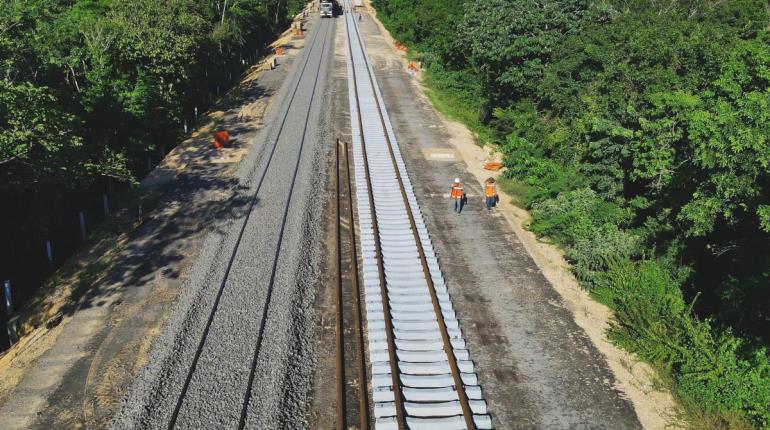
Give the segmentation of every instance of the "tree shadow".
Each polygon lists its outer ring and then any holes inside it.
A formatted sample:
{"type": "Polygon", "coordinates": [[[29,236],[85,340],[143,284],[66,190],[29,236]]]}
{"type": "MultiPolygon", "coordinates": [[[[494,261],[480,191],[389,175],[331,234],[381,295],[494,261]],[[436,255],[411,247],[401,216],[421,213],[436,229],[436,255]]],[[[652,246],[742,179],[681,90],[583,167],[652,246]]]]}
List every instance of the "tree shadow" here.
{"type": "Polygon", "coordinates": [[[80,285],[72,291],[69,304],[62,308],[64,315],[71,315],[79,309],[104,305],[108,297],[126,288],[140,288],[152,285],[159,272],[164,278],[176,279],[181,276],[182,261],[189,257],[182,242],[207,231],[218,231],[224,233],[223,227],[227,220],[242,220],[248,212],[252,198],[247,187],[235,179],[202,176],[191,172],[185,172],[178,177],[174,184],[167,189],[157,208],[142,223],[139,227],[128,234],[128,243],[115,259],[115,263],[95,285],[80,285]],[[224,201],[216,196],[229,195],[224,201]]]}
{"type": "MultiPolygon", "coordinates": [[[[178,279],[182,274],[184,260],[190,258],[189,249],[183,242],[210,231],[222,232],[228,221],[242,220],[247,214],[253,199],[247,184],[224,171],[233,163],[221,161],[223,154],[243,148],[248,140],[253,138],[260,125],[256,120],[238,114],[241,107],[266,97],[272,94],[254,81],[240,85],[213,109],[224,111],[217,128],[227,129],[231,136],[230,144],[221,152],[212,147],[210,133],[203,133],[180,144],[142,182],[139,193],[146,195],[156,194],[156,199],[145,207],[146,214],[140,214],[137,205],[124,208],[110,219],[112,236],[125,232],[126,245],[108,262],[102,263],[90,248],[74,255],[73,260],[87,260],[75,265],[81,273],[90,271],[103,273],[86,278],[86,282],[77,282],[59,313],[66,316],[74,315],[78,310],[109,304],[116,294],[131,288],[151,287],[159,274],[167,279],[178,279]]],[[[37,309],[36,313],[45,314],[47,303],[37,303],[44,309],[37,309]]],[[[78,277],[77,270],[69,279],[78,277]]]]}

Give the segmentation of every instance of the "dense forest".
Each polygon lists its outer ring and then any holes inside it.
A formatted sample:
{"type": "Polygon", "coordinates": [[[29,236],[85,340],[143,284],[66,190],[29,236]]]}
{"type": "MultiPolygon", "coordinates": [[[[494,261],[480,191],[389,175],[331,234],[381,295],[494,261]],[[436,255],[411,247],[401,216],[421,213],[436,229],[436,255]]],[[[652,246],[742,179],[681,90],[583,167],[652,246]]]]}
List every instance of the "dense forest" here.
{"type": "Polygon", "coordinates": [[[77,211],[96,207],[86,215],[91,226],[101,207],[102,192],[124,190],[144,176],[196,121],[231,84],[246,67],[256,61],[276,35],[287,27],[293,15],[305,4],[298,0],[0,0],[0,203],[0,231],[2,235],[0,255],[0,278],[13,280],[15,298],[22,302],[47,274],[45,241],[53,241],[54,267],[62,262],[78,240],[77,211]]]}
{"type": "Polygon", "coordinates": [[[424,80],[437,107],[467,124],[482,141],[492,143],[503,153],[507,169],[505,187],[532,215],[531,230],[562,247],[577,277],[596,299],[614,308],[615,316],[609,335],[613,341],[658,367],[696,426],[710,428],[770,428],[770,362],[767,351],[770,340],[770,4],[765,0],[473,0],[374,0],[379,18],[425,67],[424,80]]]}

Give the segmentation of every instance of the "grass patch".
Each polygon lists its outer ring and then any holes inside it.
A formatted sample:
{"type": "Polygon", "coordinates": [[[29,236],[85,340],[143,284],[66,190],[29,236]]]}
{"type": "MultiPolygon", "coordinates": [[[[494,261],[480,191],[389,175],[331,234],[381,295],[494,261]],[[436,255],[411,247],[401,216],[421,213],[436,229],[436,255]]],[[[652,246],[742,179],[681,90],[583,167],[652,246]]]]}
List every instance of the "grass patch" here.
{"type": "Polygon", "coordinates": [[[531,187],[515,178],[502,176],[498,178],[498,185],[504,193],[511,197],[511,203],[520,208],[527,209],[528,203],[528,197],[531,192],[531,187]]]}
{"type": "Polygon", "coordinates": [[[436,64],[432,64],[423,71],[423,82],[426,88],[426,94],[433,106],[447,118],[464,124],[472,133],[476,139],[476,143],[482,146],[489,143],[496,143],[496,135],[492,129],[480,122],[478,114],[482,104],[480,99],[474,94],[478,94],[473,78],[466,72],[455,72],[447,71],[436,64]]]}

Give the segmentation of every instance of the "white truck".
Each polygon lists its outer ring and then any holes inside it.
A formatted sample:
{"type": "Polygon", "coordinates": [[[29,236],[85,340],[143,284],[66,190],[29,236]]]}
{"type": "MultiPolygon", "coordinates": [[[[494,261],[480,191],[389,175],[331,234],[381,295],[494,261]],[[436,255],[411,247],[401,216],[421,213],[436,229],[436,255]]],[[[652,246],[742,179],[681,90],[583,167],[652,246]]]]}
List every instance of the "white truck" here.
{"type": "Polygon", "coordinates": [[[328,17],[330,18],[334,16],[334,5],[335,4],[330,1],[321,1],[320,4],[320,15],[323,19],[323,17],[328,17]]]}

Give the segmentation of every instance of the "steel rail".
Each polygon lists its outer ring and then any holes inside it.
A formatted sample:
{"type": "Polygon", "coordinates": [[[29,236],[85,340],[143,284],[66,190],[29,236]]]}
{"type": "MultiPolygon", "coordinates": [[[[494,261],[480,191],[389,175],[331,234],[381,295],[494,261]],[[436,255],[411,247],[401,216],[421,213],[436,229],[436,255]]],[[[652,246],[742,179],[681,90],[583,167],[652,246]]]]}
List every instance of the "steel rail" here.
{"type": "MultiPolygon", "coordinates": [[[[288,117],[289,111],[305,74],[306,68],[312,53],[316,47],[316,41],[321,30],[317,30],[306,52],[302,67],[297,75],[296,81],[282,118],[278,131],[273,142],[264,168],[255,190],[250,199],[248,209],[239,230],[236,241],[228,260],[224,275],[221,281],[210,312],[191,364],[188,369],[182,388],[176,402],[167,428],[170,430],[174,429],[193,376],[197,370],[197,366],[203,351],[215,315],[217,311],[238,251],[240,247],[247,225],[254,210],[259,193],[270,166],[288,117]]],[[[316,72],[316,80],[318,79],[316,72]]]]}
{"type": "MultiPolygon", "coordinates": [[[[398,364],[398,359],[396,355],[396,346],[393,334],[392,316],[386,288],[386,277],[382,255],[382,249],[378,232],[379,228],[375,211],[376,206],[373,195],[370,191],[368,200],[372,215],[372,225],[375,232],[374,237],[375,254],[377,258],[377,270],[379,275],[381,296],[388,349],[392,388],[396,410],[396,421],[399,430],[407,430],[406,415],[404,408],[404,401],[400,383],[398,364]]],[[[367,154],[366,155],[363,121],[361,110],[357,108],[356,113],[359,126],[361,144],[364,149],[363,154],[365,176],[367,189],[372,190],[372,185],[367,154]]],[[[358,87],[358,80],[354,64],[352,66],[355,100],[359,102],[358,87]]],[[[346,33],[348,41],[349,54],[352,59],[352,40],[346,24],[346,33]]],[[[350,19],[349,12],[345,14],[346,20],[350,19]]]]}
{"type": "Polygon", "coordinates": [[[349,241],[351,245],[351,261],[354,263],[351,271],[351,284],[354,301],[353,305],[354,319],[354,329],[356,333],[356,338],[357,348],[359,352],[359,379],[360,383],[359,390],[359,409],[360,425],[361,429],[369,429],[370,423],[367,384],[366,365],[362,319],[361,295],[360,286],[358,279],[358,258],[356,248],[356,243],[354,223],[352,192],[352,185],[348,143],[344,143],[345,163],[348,202],[349,236],[349,241]]]}
{"type": "Polygon", "coordinates": [[[335,217],[337,221],[335,225],[336,249],[336,285],[335,294],[337,311],[336,316],[336,400],[337,421],[336,422],[338,430],[347,430],[346,398],[345,393],[346,380],[345,371],[345,353],[343,326],[343,297],[342,266],[341,208],[342,197],[340,191],[340,173],[341,167],[340,163],[339,150],[340,143],[338,139],[335,146],[335,176],[334,187],[336,194],[336,198],[335,217]]]}
{"type": "Polygon", "coordinates": [[[344,356],[345,346],[343,324],[343,284],[341,275],[343,240],[341,231],[342,219],[341,206],[347,207],[346,213],[348,222],[347,242],[350,247],[349,262],[350,289],[352,298],[353,330],[356,345],[354,355],[359,383],[357,391],[358,396],[359,428],[363,430],[370,428],[370,420],[368,398],[366,366],[362,320],[362,313],[360,297],[361,293],[358,280],[358,260],[354,222],[352,194],[352,183],[350,172],[349,152],[347,142],[338,142],[335,154],[337,167],[336,176],[337,206],[336,212],[337,216],[336,230],[337,240],[337,308],[338,312],[337,321],[337,379],[337,411],[338,415],[337,428],[341,430],[348,430],[347,422],[346,383],[344,356]],[[342,145],[343,157],[338,153],[342,145]]]}

